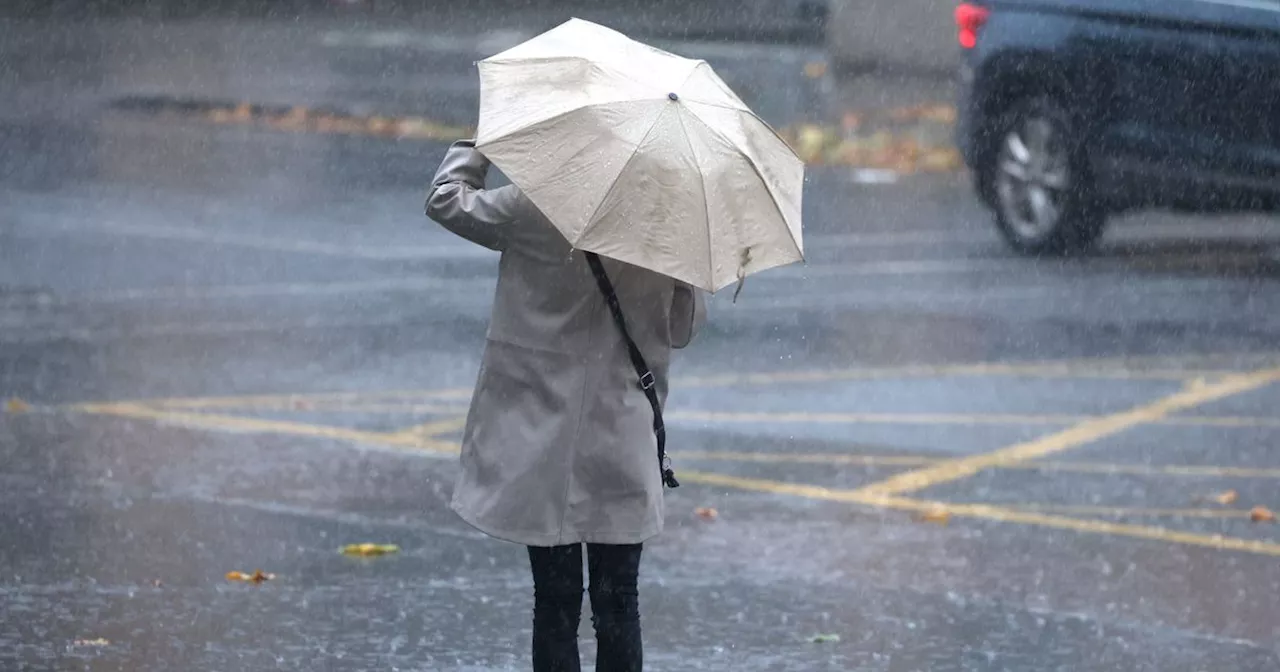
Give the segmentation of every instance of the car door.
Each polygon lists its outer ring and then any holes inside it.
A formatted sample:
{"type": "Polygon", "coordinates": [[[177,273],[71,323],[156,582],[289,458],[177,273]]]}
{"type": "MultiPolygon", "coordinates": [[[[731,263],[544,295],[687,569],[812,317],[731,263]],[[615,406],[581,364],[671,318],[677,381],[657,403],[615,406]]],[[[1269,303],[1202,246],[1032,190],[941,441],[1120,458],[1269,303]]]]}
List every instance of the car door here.
{"type": "Polygon", "coordinates": [[[1223,8],[1200,0],[1131,0],[1108,3],[1108,15],[1084,23],[1078,37],[1091,56],[1092,73],[1103,80],[1104,99],[1097,101],[1099,135],[1095,146],[1095,161],[1114,174],[1141,174],[1149,186],[1172,185],[1224,170],[1220,128],[1227,123],[1220,102],[1232,94],[1222,75],[1225,62],[1224,44],[1219,38],[1217,16],[1223,8]]]}
{"type": "Polygon", "coordinates": [[[1230,94],[1218,101],[1219,111],[1213,118],[1219,123],[1213,130],[1222,138],[1223,170],[1220,179],[1242,189],[1245,196],[1265,192],[1280,192],[1280,0],[1197,0],[1219,6],[1223,14],[1223,22],[1217,37],[1224,59],[1221,78],[1230,94]]]}

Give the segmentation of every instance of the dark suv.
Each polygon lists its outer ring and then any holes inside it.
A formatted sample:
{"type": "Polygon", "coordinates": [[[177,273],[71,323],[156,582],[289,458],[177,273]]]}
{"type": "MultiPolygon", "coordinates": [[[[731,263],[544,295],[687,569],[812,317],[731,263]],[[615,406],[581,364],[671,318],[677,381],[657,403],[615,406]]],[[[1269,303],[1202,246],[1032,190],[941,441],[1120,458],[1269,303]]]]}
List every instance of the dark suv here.
{"type": "Polygon", "coordinates": [[[963,55],[958,141],[982,198],[993,209],[1000,230],[1014,248],[1031,254],[1058,253],[1086,247],[1100,235],[1109,214],[1132,208],[1163,207],[1194,211],[1275,209],[1280,202],[1280,0],[992,0],[959,5],[955,12],[963,55]]]}

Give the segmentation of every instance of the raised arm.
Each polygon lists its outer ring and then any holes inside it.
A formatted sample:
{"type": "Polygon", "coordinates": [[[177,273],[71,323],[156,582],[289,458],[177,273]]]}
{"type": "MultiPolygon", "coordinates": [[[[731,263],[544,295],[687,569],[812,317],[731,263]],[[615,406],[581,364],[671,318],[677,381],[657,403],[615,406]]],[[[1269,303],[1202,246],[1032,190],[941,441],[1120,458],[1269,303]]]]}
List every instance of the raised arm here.
{"type": "Polygon", "coordinates": [[[511,239],[520,193],[516,187],[508,186],[490,190],[484,186],[490,163],[474,146],[474,141],[464,140],[456,143],[449,149],[434,178],[427,197],[425,209],[426,215],[450,231],[472,242],[496,251],[504,251],[511,239]]]}

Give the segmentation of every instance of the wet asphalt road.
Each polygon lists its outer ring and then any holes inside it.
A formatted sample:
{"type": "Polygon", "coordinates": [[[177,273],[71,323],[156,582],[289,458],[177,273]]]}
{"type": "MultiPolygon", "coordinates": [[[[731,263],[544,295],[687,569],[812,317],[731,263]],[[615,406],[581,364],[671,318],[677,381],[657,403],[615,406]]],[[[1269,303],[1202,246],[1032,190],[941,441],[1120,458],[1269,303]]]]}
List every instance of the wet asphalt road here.
{"type": "MultiPolygon", "coordinates": [[[[521,34],[324,23],[102,23],[92,28],[0,23],[7,103],[0,116],[0,398],[11,399],[0,424],[0,670],[524,670],[532,592],[521,549],[482,538],[447,512],[456,440],[484,334],[497,259],[452,238],[420,217],[423,188],[446,144],[156,119],[110,109],[112,99],[140,93],[348,107],[465,123],[475,108],[471,61],[521,34]],[[401,554],[367,561],[342,557],[336,547],[363,541],[400,544],[401,554]],[[279,576],[260,587],[226,582],[225,572],[261,568],[279,576]]],[[[1093,257],[1063,261],[1019,259],[1003,249],[962,175],[907,176],[892,184],[859,184],[847,168],[812,169],[805,202],[808,264],[750,279],[739,303],[716,297],[710,326],[678,361],[671,411],[673,449],[686,486],[668,496],[669,531],[648,547],[642,589],[649,662],[654,670],[1270,670],[1280,668],[1280,527],[1249,520],[1252,506],[1280,507],[1280,226],[1265,218],[1126,217],[1093,257]]],[[[813,48],[676,44],[707,56],[767,118],[781,125],[831,113],[828,91],[799,75],[813,48]]],[[[898,91],[867,89],[841,99],[893,99],[898,91]]],[[[594,652],[584,627],[584,660],[594,652]]]]}

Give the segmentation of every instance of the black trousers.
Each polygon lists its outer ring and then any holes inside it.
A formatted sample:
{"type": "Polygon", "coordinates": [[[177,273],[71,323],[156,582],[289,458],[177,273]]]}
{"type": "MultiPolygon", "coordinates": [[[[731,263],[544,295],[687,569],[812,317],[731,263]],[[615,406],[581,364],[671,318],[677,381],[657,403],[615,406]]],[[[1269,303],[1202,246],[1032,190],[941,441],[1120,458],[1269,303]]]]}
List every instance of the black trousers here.
{"type": "MultiPolygon", "coordinates": [[[[589,592],[598,647],[596,672],[641,672],[643,660],[638,602],[637,578],[642,550],[642,545],[606,545],[588,544],[589,592]]],[[[578,629],[581,617],[583,584],[582,544],[546,548],[530,547],[529,552],[535,586],[535,602],[533,632],[533,672],[579,672],[578,629]]]]}

